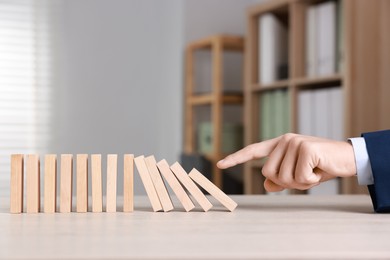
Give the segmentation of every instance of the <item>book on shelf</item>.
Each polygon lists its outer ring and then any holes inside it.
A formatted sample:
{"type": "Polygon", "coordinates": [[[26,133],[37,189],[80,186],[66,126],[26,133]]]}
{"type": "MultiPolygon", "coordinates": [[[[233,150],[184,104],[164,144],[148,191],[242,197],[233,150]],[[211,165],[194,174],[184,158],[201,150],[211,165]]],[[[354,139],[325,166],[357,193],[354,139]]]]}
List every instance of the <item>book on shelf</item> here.
{"type": "Polygon", "coordinates": [[[278,136],[290,131],[289,100],[288,95],[288,91],[285,89],[280,89],[276,90],[272,90],[264,92],[260,95],[260,109],[259,113],[260,117],[259,124],[260,135],[259,136],[260,140],[267,140],[278,136]]]}
{"type": "Polygon", "coordinates": [[[259,20],[259,37],[258,41],[259,45],[259,74],[260,84],[268,84],[280,79],[284,79],[288,77],[288,29],[275,15],[271,13],[260,15],[259,20]]]}
{"type": "MultiPolygon", "coordinates": [[[[315,136],[336,140],[343,140],[344,131],[343,100],[343,93],[341,87],[331,87],[329,88],[301,90],[298,95],[298,130],[300,134],[315,136]]],[[[338,179],[333,179],[309,190],[309,194],[317,195],[328,194],[338,194],[338,179]]]]}
{"type": "Polygon", "coordinates": [[[327,76],[332,75],[341,69],[342,57],[342,40],[341,23],[342,19],[341,14],[341,4],[335,1],[327,1],[319,4],[309,6],[306,12],[306,63],[306,75],[310,77],[319,76],[327,76]]]}
{"type": "MultiPolygon", "coordinates": [[[[221,149],[223,153],[231,153],[237,151],[243,147],[243,128],[242,124],[225,122],[223,125],[222,134],[221,149]]],[[[213,152],[213,126],[211,122],[201,122],[198,127],[198,151],[201,153],[208,154],[213,152]]]]}

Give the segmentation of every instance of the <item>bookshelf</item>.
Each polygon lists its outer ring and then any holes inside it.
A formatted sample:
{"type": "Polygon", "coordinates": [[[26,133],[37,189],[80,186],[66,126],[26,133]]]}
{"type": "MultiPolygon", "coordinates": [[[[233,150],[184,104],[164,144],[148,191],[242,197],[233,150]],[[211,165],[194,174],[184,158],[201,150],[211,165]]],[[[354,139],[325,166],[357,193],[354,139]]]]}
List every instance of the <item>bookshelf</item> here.
{"type": "MultiPolygon", "coordinates": [[[[337,89],[340,101],[338,110],[329,113],[341,118],[340,129],[340,138],[345,141],[347,137],[355,137],[364,132],[390,128],[390,102],[386,102],[390,97],[390,47],[390,32],[386,29],[390,21],[390,1],[382,0],[373,1],[357,0],[347,0],[333,1],[338,9],[331,17],[338,20],[329,22],[336,24],[335,35],[336,44],[335,49],[336,55],[334,59],[335,68],[332,72],[314,75],[310,74],[311,44],[307,39],[313,31],[307,25],[307,20],[311,18],[309,12],[315,7],[332,1],[314,0],[272,0],[249,8],[247,12],[247,33],[246,37],[244,107],[245,119],[245,145],[263,140],[265,130],[261,127],[270,122],[263,122],[265,103],[263,96],[279,90],[286,92],[288,97],[288,113],[289,123],[284,132],[302,133],[305,126],[302,107],[307,103],[302,101],[304,93],[318,93],[337,89]],[[288,72],[286,77],[276,77],[270,82],[262,82],[262,58],[270,54],[264,54],[261,47],[270,43],[258,38],[263,32],[261,23],[270,13],[287,31],[287,58],[288,72]],[[340,56],[340,63],[336,63],[340,56]]],[[[262,161],[252,161],[244,165],[244,189],[246,194],[265,193],[262,184],[264,180],[261,174],[262,161]]],[[[337,189],[338,193],[346,194],[365,193],[367,188],[358,186],[356,178],[338,180],[337,189]]],[[[294,190],[290,193],[306,193],[294,190]]],[[[334,102],[335,98],[330,98],[330,102],[334,102]]],[[[332,120],[335,116],[329,116],[332,120]]]]}
{"type": "Polygon", "coordinates": [[[240,82],[240,86],[236,86],[239,91],[233,93],[225,91],[224,84],[224,52],[237,52],[243,55],[244,47],[244,37],[228,35],[215,35],[193,42],[187,45],[186,52],[185,87],[185,123],[184,127],[185,135],[184,146],[186,154],[199,154],[196,142],[197,123],[195,119],[196,109],[200,107],[205,107],[210,108],[212,132],[212,151],[202,155],[212,162],[212,173],[211,171],[212,180],[220,189],[223,185],[222,171],[216,167],[216,162],[226,156],[223,151],[222,146],[222,137],[223,125],[225,120],[223,114],[224,106],[231,105],[243,106],[243,83],[240,82]],[[196,52],[201,50],[210,52],[211,56],[211,90],[205,93],[197,93],[196,88],[195,69],[195,56],[196,52]]]}

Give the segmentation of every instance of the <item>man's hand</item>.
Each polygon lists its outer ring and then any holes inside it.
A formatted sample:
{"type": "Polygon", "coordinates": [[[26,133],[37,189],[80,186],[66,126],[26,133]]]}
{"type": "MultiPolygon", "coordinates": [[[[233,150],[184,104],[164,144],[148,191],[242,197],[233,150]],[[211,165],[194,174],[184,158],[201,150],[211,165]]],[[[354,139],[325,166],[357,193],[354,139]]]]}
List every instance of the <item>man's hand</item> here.
{"type": "Polygon", "coordinates": [[[216,164],[219,168],[224,169],[252,160],[268,157],[268,159],[263,167],[262,172],[266,179],[264,183],[265,190],[272,192],[279,191],[287,188],[305,190],[336,177],[348,177],[356,174],[356,167],[353,148],[350,143],[294,134],[286,134],[279,137],[250,145],[228,156],[216,164]]]}

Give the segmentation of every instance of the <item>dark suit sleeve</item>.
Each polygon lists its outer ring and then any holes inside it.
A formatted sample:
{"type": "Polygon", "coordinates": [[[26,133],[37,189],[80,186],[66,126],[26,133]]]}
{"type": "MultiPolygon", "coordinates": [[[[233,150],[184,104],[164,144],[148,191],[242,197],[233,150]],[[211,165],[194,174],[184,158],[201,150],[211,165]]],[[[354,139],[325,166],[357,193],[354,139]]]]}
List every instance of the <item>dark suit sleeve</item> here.
{"type": "Polygon", "coordinates": [[[374,183],[373,185],[369,185],[368,187],[371,197],[375,211],[381,213],[386,212],[390,212],[390,130],[384,130],[386,131],[371,132],[362,134],[365,140],[368,154],[372,168],[374,183]]]}

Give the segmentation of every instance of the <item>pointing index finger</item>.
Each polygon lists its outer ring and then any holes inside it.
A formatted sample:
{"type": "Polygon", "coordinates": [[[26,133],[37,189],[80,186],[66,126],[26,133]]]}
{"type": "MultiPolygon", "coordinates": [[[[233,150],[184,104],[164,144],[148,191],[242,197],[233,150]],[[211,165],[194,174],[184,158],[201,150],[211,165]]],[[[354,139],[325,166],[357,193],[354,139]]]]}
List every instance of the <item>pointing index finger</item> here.
{"type": "Polygon", "coordinates": [[[240,150],[228,156],[222,160],[217,163],[217,168],[224,169],[232,167],[236,165],[241,164],[254,159],[259,159],[268,156],[275,147],[281,138],[279,137],[276,138],[257,143],[247,146],[240,150]]]}

